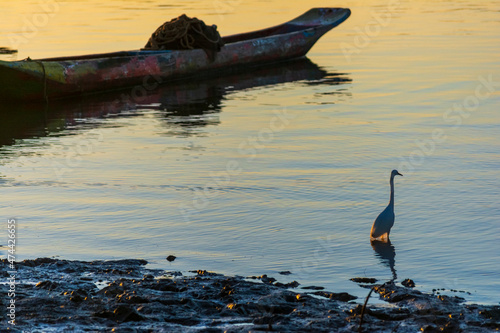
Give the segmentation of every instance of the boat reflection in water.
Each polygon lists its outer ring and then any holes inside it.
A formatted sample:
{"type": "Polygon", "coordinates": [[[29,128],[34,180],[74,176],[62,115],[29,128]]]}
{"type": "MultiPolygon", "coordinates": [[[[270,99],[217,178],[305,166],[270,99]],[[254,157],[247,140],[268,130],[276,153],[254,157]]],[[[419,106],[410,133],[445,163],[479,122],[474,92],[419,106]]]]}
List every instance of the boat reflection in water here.
{"type": "Polygon", "coordinates": [[[254,71],[237,72],[217,78],[164,85],[154,84],[154,78],[145,78],[144,85],[110,93],[86,96],[77,98],[51,101],[47,103],[25,104],[6,103],[0,106],[0,146],[11,145],[17,140],[50,136],[65,135],[67,129],[87,129],[99,127],[101,122],[94,120],[115,117],[128,117],[143,114],[144,110],[152,109],[158,110],[167,128],[175,126],[177,136],[180,131],[186,135],[191,135],[189,128],[210,125],[217,125],[220,121],[218,114],[223,107],[223,101],[228,94],[241,90],[296,81],[304,81],[308,84],[329,85],[341,85],[352,81],[346,74],[326,72],[306,58],[296,60],[264,67],[256,67],[254,71]]]}
{"type": "Polygon", "coordinates": [[[397,280],[397,273],[395,267],[395,257],[396,255],[395,248],[390,241],[386,242],[373,240],[375,241],[371,241],[371,246],[375,252],[375,256],[379,258],[382,263],[386,266],[390,268],[392,275],[392,280],[397,280]]]}

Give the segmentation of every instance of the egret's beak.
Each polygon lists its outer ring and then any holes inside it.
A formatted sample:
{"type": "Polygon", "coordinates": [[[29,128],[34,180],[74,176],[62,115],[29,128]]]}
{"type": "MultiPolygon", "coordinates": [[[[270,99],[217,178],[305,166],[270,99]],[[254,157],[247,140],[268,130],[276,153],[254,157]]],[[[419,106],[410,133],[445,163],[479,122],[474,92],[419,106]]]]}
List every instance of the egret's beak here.
{"type": "Polygon", "coordinates": [[[397,172],[397,175],[403,176],[401,173],[397,172]]]}

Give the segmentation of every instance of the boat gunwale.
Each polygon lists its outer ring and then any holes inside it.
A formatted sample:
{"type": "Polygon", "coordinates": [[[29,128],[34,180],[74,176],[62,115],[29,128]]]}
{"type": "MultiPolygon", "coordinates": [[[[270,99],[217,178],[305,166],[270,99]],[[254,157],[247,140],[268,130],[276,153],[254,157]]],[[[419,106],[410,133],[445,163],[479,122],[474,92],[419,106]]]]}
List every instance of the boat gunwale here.
{"type": "MultiPolygon", "coordinates": [[[[200,49],[192,49],[178,50],[174,49],[170,50],[152,50],[138,49],[140,50],[119,51],[94,54],[69,56],[34,59],[29,58],[21,60],[19,62],[28,61],[59,62],[70,61],[91,60],[117,58],[133,57],[162,55],[175,52],[183,52],[197,50],[202,50],[200,49]]],[[[224,45],[223,48],[227,46],[239,43],[252,41],[253,40],[262,40],[295,33],[302,32],[320,27],[327,26],[322,24],[308,25],[299,25],[286,23],[279,26],[264,29],[255,31],[238,34],[230,35],[222,37],[223,39],[235,39],[240,36],[252,34],[257,34],[261,33],[265,34],[265,30],[276,30],[283,29],[286,31],[275,33],[270,32],[268,35],[257,36],[250,38],[235,40],[224,45]],[[285,30],[287,27],[294,27],[295,29],[285,30]]]]}

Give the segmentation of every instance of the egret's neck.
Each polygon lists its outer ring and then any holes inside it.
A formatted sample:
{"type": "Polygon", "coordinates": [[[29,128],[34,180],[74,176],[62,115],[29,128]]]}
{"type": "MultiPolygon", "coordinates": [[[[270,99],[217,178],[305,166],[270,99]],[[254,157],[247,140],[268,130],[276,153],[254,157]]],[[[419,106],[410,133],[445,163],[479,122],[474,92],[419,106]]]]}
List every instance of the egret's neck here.
{"type": "Polygon", "coordinates": [[[394,177],[391,177],[390,180],[390,200],[389,205],[394,205],[394,177]]]}

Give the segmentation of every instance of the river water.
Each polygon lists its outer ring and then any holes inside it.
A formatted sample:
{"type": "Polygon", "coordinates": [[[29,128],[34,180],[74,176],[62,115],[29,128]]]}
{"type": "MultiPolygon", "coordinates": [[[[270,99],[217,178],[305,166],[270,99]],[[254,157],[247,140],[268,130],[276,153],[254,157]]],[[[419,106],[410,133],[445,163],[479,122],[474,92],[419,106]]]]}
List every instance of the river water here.
{"type": "MultiPolygon", "coordinates": [[[[321,285],[334,292],[347,291],[363,298],[367,292],[348,279],[361,275],[383,280],[412,278],[421,290],[444,289],[445,293],[464,297],[470,302],[497,304],[500,300],[500,58],[500,4],[494,0],[428,1],[352,1],[348,2],[353,16],[319,40],[304,60],[247,73],[163,87],[141,103],[114,103],[120,96],[113,94],[35,106],[2,104],[0,116],[0,218],[17,220],[17,260],[44,256],[76,259],[145,258],[151,267],[183,271],[205,269],[227,274],[250,275],[268,274],[284,282],[296,280],[305,285],[321,285]],[[389,173],[396,168],[405,176],[396,178],[395,204],[396,222],[391,231],[391,246],[371,246],[368,235],[373,221],[389,200],[389,173]],[[178,256],[174,262],[165,261],[167,255],[178,256]],[[279,271],[292,271],[292,275],[279,275],[279,271]]],[[[10,2],[3,7],[0,46],[18,49],[18,54],[0,56],[3,61],[135,49],[142,47],[159,24],[183,13],[217,25],[222,35],[253,30],[284,22],[327,2],[314,0],[291,5],[289,1],[251,2],[239,1],[177,1],[174,6],[161,1],[66,1],[47,0],[10,2]]],[[[7,223],[0,253],[7,257],[7,223]]],[[[328,1],[331,7],[346,7],[346,2],[328,1]]]]}

